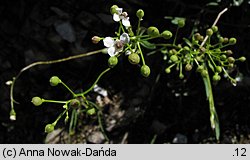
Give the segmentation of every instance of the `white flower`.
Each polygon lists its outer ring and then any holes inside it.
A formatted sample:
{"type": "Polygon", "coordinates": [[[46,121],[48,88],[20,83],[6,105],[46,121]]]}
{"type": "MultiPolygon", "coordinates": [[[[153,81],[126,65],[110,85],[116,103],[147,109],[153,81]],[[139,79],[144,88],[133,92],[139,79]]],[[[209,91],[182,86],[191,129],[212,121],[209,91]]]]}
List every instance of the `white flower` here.
{"type": "Polygon", "coordinates": [[[114,41],[114,39],[110,37],[107,37],[103,39],[104,46],[108,48],[108,50],[107,48],[108,53],[111,57],[117,55],[118,53],[123,51],[123,48],[125,44],[129,43],[130,39],[128,34],[126,33],[124,33],[120,36],[119,40],[114,41]]]}
{"type": "Polygon", "coordinates": [[[114,13],[113,18],[114,21],[119,22],[121,20],[122,20],[122,24],[126,27],[132,26],[130,24],[129,18],[127,12],[122,12],[122,10],[124,9],[120,8],[115,9],[117,10],[117,13],[114,13]]]}

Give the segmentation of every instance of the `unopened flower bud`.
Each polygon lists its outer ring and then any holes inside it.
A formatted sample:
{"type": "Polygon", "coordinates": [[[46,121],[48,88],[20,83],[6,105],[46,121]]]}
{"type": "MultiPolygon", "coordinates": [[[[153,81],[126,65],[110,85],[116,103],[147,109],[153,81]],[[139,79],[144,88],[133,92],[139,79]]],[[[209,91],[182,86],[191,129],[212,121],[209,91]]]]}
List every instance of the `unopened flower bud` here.
{"type": "Polygon", "coordinates": [[[112,7],[111,5],[110,12],[112,15],[118,12],[117,11],[118,6],[117,5],[113,5],[112,7]]]}
{"type": "Polygon", "coordinates": [[[160,36],[158,35],[160,34],[158,29],[156,27],[152,26],[147,29],[147,34],[152,37],[160,36]]]}
{"type": "Polygon", "coordinates": [[[93,41],[91,42],[95,44],[100,43],[98,42],[102,39],[98,36],[93,36],[91,40],[93,41]]]}
{"type": "Polygon", "coordinates": [[[224,38],[223,37],[219,37],[219,43],[223,43],[224,42],[224,38]]]}
{"type": "Polygon", "coordinates": [[[40,106],[43,102],[43,101],[44,100],[39,97],[33,97],[31,102],[36,106],[40,106]]]}
{"type": "Polygon", "coordinates": [[[215,34],[218,30],[218,27],[216,26],[212,26],[211,28],[215,34]]]}
{"type": "Polygon", "coordinates": [[[10,117],[10,120],[15,121],[16,119],[16,113],[14,109],[11,109],[9,116],[10,115],[9,119],[10,117]]]}
{"type": "Polygon", "coordinates": [[[178,27],[181,28],[185,26],[185,19],[179,19],[178,22],[178,27]]]}
{"type": "Polygon", "coordinates": [[[170,31],[166,30],[165,31],[161,33],[161,36],[165,39],[170,39],[172,37],[172,33],[170,31]]]}
{"type": "Polygon", "coordinates": [[[165,71],[165,73],[169,74],[171,71],[171,69],[170,68],[166,68],[165,71]]]}
{"type": "Polygon", "coordinates": [[[223,54],[223,55],[220,56],[220,59],[223,61],[227,59],[227,56],[223,54]]]}
{"type": "Polygon", "coordinates": [[[215,73],[215,75],[213,75],[213,81],[215,82],[220,81],[221,77],[222,76],[218,75],[218,73],[215,73]]]}
{"type": "Polygon", "coordinates": [[[148,77],[150,74],[150,69],[147,65],[143,65],[140,70],[142,76],[143,75],[144,77],[148,77]]]}
{"type": "Polygon", "coordinates": [[[171,61],[173,62],[177,62],[178,60],[178,56],[174,55],[173,54],[170,58],[171,61]]]}
{"type": "Polygon", "coordinates": [[[239,58],[239,61],[243,62],[246,61],[246,58],[243,56],[239,58]]]}
{"type": "Polygon", "coordinates": [[[201,35],[199,34],[201,33],[195,33],[194,35],[194,39],[197,40],[199,40],[201,35]]]}
{"type": "Polygon", "coordinates": [[[141,9],[140,9],[136,12],[136,16],[140,19],[138,20],[142,20],[142,19],[144,16],[144,11],[141,9]]]}
{"type": "Polygon", "coordinates": [[[230,38],[229,40],[229,44],[232,45],[236,44],[237,41],[236,38],[230,38]]]}
{"type": "Polygon", "coordinates": [[[61,80],[56,76],[52,76],[50,79],[50,85],[53,86],[57,86],[60,82],[61,84],[61,80]]]}
{"type": "Polygon", "coordinates": [[[227,49],[226,54],[229,55],[233,54],[232,50],[228,50],[227,49]]]}
{"type": "Polygon", "coordinates": [[[206,30],[206,35],[208,36],[212,36],[213,32],[214,31],[210,28],[206,30]]]}
{"type": "Polygon", "coordinates": [[[236,60],[232,57],[228,57],[228,62],[230,63],[234,63],[235,61],[236,60]]]}
{"type": "Polygon", "coordinates": [[[140,62],[140,58],[138,54],[136,53],[131,53],[128,57],[129,62],[132,64],[138,64],[140,62]]]}
{"type": "Polygon", "coordinates": [[[108,59],[108,64],[110,68],[112,68],[117,65],[118,61],[118,58],[115,56],[113,56],[108,59]]]}
{"type": "Polygon", "coordinates": [[[191,71],[192,69],[192,65],[190,64],[186,64],[185,69],[187,71],[191,71]]]}
{"type": "Polygon", "coordinates": [[[226,36],[223,41],[223,43],[228,43],[229,40],[226,36]]]}
{"type": "Polygon", "coordinates": [[[202,78],[203,77],[207,77],[208,75],[208,71],[204,69],[201,71],[202,78]]]}
{"type": "Polygon", "coordinates": [[[48,133],[52,133],[50,132],[54,131],[54,126],[55,128],[54,124],[47,124],[45,127],[45,132],[48,133]]]}
{"type": "Polygon", "coordinates": [[[216,72],[221,73],[222,71],[222,67],[220,66],[216,66],[216,72]]]}

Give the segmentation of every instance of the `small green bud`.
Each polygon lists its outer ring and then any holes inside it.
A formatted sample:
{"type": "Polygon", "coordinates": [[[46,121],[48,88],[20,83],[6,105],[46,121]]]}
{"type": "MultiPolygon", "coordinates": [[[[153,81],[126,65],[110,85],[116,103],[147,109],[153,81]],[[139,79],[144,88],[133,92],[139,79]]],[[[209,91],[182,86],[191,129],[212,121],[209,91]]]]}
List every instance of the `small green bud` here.
{"type": "Polygon", "coordinates": [[[170,68],[166,68],[165,71],[168,75],[171,71],[171,69],[170,68]]]}
{"type": "Polygon", "coordinates": [[[171,61],[173,62],[177,62],[178,60],[178,56],[174,55],[173,54],[170,58],[171,61]]]}
{"type": "Polygon", "coordinates": [[[160,34],[158,29],[156,27],[152,26],[147,29],[147,34],[152,37],[160,36],[158,35],[160,34]]]}
{"type": "Polygon", "coordinates": [[[232,64],[231,62],[228,66],[229,69],[232,69],[234,66],[233,62],[232,64]]]}
{"type": "Polygon", "coordinates": [[[186,51],[190,51],[190,48],[187,46],[186,45],[183,49],[186,51]]]}
{"type": "Polygon", "coordinates": [[[202,72],[204,70],[204,66],[200,65],[202,66],[198,66],[197,68],[197,72],[202,72]]]}
{"type": "Polygon", "coordinates": [[[222,71],[222,67],[220,66],[216,66],[216,72],[221,73],[222,71]]]}
{"type": "Polygon", "coordinates": [[[219,37],[219,43],[223,43],[224,42],[224,38],[223,37],[219,37]]]}
{"type": "Polygon", "coordinates": [[[223,41],[223,43],[228,43],[229,40],[226,36],[223,41]]]}
{"type": "Polygon", "coordinates": [[[110,68],[112,68],[118,64],[118,58],[115,56],[113,56],[108,59],[108,64],[110,68]]]}
{"type": "Polygon", "coordinates": [[[179,19],[178,22],[178,27],[181,28],[185,26],[185,19],[179,19]]]}
{"type": "Polygon", "coordinates": [[[142,76],[143,75],[144,77],[148,77],[150,74],[150,69],[147,65],[143,65],[140,70],[142,76]]]}
{"type": "Polygon", "coordinates": [[[243,62],[246,61],[246,58],[243,56],[239,58],[239,61],[243,62]]]}
{"type": "Polygon", "coordinates": [[[69,106],[75,109],[79,108],[81,104],[79,100],[77,99],[74,99],[70,100],[69,106]]]}
{"type": "Polygon", "coordinates": [[[217,74],[219,73],[215,73],[215,75],[213,75],[213,81],[216,82],[220,80],[221,80],[221,76],[219,75],[217,74]]]}
{"type": "Polygon", "coordinates": [[[206,30],[206,35],[208,36],[212,36],[213,32],[214,31],[210,28],[206,30]]]}
{"type": "Polygon", "coordinates": [[[227,59],[227,56],[223,54],[223,55],[220,56],[220,59],[223,61],[227,59]]]}
{"type": "Polygon", "coordinates": [[[11,117],[9,117],[10,119],[11,120],[13,121],[16,120],[16,113],[14,109],[11,109],[9,116],[11,117]]]}
{"type": "Polygon", "coordinates": [[[185,69],[187,71],[191,71],[193,67],[192,66],[191,64],[186,64],[185,69]]]}
{"type": "Polygon", "coordinates": [[[91,42],[95,44],[100,43],[98,42],[102,39],[98,36],[93,36],[91,40],[93,41],[91,42]]]}
{"type": "Polygon", "coordinates": [[[181,72],[179,75],[180,80],[181,79],[185,78],[184,77],[184,76],[181,72]]]}
{"type": "Polygon", "coordinates": [[[228,57],[228,62],[230,63],[234,63],[235,61],[236,60],[232,57],[228,57]]]}
{"type": "Polygon", "coordinates": [[[233,54],[232,50],[228,50],[227,49],[226,54],[229,55],[233,54]]]}
{"type": "Polygon", "coordinates": [[[56,76],[52,76],[50,79],[50,85],[53,86],[57,86],[60,82],[61,84],[61,80],[56,76]]]}
{"type": "Polygon", "coordinates": [[[203,41],[204,40],[204,36],[201,35],[199,41],[203,41]]]}
{"type": "Polygon", "coordinates": [[[172,37],[172,33],[170,31],[166,30],[162,32],[161,35],[164,39],[170,39],[172,37]]]}
{"type": "Polygon", "coordinates": [[[207,77],[208,75],[208,71],[204,69],[201,71],[202,78],[203,77],[207,77]]]}
{"type": "Polygon", "coordinates": [[[136,16],[140,19],[138,20],[142,20],[142,19],[144,16],[144,11],[141,9],[140,9],[136,12],[136,16]]]}
{"type": "Polygon", "coordinates": [[[132,64],[138,64],[140,62],[140,58],[138,54],[136,53],[131,53],[128,57],[129,62],[132,64]]]}
{"type": "Polygon", "coordinates": [[[194,35],[194,39],[197,40],[199,40],[201,36],[200,33],[195,33],[194,35]]]}
{"type": "Polygon", "coordinates": [[[31,102],[36,106],[40,106],[43,102],[43,101],[44,100],[39,97],[33,97],[31,102]]]}
{"type": "Polygon", "coordinates": [[[55,128],[54,124],[47,124],[45,127],[45,132],[48,133],[52,133],[50,132],[54,131],[54,126],[55,128]]]}
{"type": "Polygon", "coordinates": [[[216,33],[218,31],[218,27],[216,26],[212,26],[211,28],[214,33],[216,33]]]}
{"type": "Polygon", "coordinates": [[[118,6],[117,5],[113,5],[112,7],[111,5],[110,12],[112,15],[118,12],[117,11],[118,6]]]}
{"type": "Polygon", "coordinates": [[[236,38],[230,38],[229,40],[229,44],[232,45],[236,44],[237,41],[236,38]]]}
{"type": "Polygon", "coordinates": [[[96,113],[96,109],[95,108],[92,108],[88,109],[86,113],[89,115],[94,115],[96,113]]]}

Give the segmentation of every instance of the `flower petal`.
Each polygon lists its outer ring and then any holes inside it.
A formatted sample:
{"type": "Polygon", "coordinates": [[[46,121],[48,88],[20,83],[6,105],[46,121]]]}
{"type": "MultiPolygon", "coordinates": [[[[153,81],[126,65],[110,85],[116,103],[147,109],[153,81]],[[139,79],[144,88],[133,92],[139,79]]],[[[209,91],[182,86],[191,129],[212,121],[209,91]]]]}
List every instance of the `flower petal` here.
{"type": "Polygon", "coordinates": [[[123,8],[116,8],[117,14],[120,15],[122,14],[123,8]]]}
{"type": "Polygon", "coordinates": [[[116,51],[115,47],[112,47],[108,48],[108,54],[112,57],[116,55],[115,53],[116,51]]]}
{"type": "Polygon", "coordinates": [[[103,40],[104,46],[107,47],[112,47],[114,45],[115,41],[110,37],[105,37],[103,40]]]}
{"type": "Polygon", "coordinates": [[[121,20],[119,15],[115,13],[113,16],[113,20],[117,22],[119,22],[121,20]]]}
{"type": "Polygon", "coordinates": [[[130,55],[132,52],[129,50],[128,49],[125,53],[126,56],[130,55]]]}
{"type": "Polygon", "coordinates": [[[131,25],[129,19],[129,17],[122,19],[122,24],[126,27],[132,26],[131,25]]]}
{"type": "Polygon", "coordinates": [[[123,33],[120,37],[120,40],[125,44],[130,42],[130,38],[128,34],[127,33],[123,33]]]}

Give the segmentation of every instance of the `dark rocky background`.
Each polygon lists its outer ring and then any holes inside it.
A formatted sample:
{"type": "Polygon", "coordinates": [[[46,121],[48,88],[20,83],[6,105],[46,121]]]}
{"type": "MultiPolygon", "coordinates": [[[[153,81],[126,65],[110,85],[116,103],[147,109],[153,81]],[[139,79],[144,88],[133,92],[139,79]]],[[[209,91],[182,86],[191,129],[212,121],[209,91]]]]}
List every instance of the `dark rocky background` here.
{"type": "MultiPolygon", "coordinates": [[[[96,77],[107,65],[108,56],[102,54],[58,64],[35,67],[23,73],[17,83],[15,90],[15,98],[20,104],[16,106],[17,120],[13,122],[9,120],[10,103],[9,98],[9,87],[4,84],[18,73],[20,69],[33,62],[41,60],[52,60],[102,48],[102,44],[95,45],[90,42],[93,35],[106,36],[113,35],[117,26],[108,12],[111,5],[116,4],[128,11],[132,24],[136,25],[136,11],[140,8],[146,12],[143,25],[147,27],[152,25],[157,26],[161,31],[165,28],[174,31],[175,27],[163,16],[177,16],[187,18],[186,26],[181,32],[180,36],[188,36],[193,27],[195,21],[199,22],[197,27],[203,32],[208,25],[211,25],[219,12],[226,7],[231,6],[229,11],[223,15],[218,24],[221,34],[225,36],[237,38],[237,45],[233,49],[236,57],[244,56],[249,60],[238,65],[234,74],[241,73],[243,77],[241,82],[235,87],[224,79],[214,88],[215,101],[220,120],[221,130],[221,138],[220,143],[249,143],[250,135],[250,78],[249,66],[250,58],[249,54],[250,50],[250,1],[245,0],[239,5],[234,1],[227,0],[219,2],[219,6],[207,6],[211,1],[204,1],[164,0],[145,1],[135,0],[62,0],[42,0],[38,1],[28,0],[11,0],[0,2],[0,104],[0,143],[44,143],[45,139],[44,126],[53,121],[62,110],[56,105],[45,104],[41,107],[34,107],[30,102],[32,97],[37,95],[51,99],[66,99],[71,96],[61,87],[54,88],[49,85],[48,80],[53,75],[57,75],[74,90],[78,90],[89,87],[96,77]]],[[[155,134],[157,137],[155,143],[215,143],[210,127],[208,104],[206,100],[204,87],[201,78],[194,72],[190,73],[184,81],[179,80],[175,74],[167,75],[163,73],[165,66],[160,53],[146,58],[152,70],[151,78],[145,79],[139,73],[139,69],[128,64],[126,60],[122,60],[119,66],[103,77],[99,85],[108,90],[113,105],[106,105],[110,109],[106,113],[107,118],[113,114],[111,109],[119,102],[120,109],[113,112],[125,111],[124,116],[120,119],[116,117],[119,122],[107,135],[113,143],[150,143],[155,134]]],[[[81,140],[83,134],[80,125],[77,132],[78,139],[70,143],[94,143],[97,141],[81,140]]],[[[96,123],[88,124],[87,130],[92,130],[96,123]]],[[[62,140],[53,143],[68,143],[62,140]]]]}

